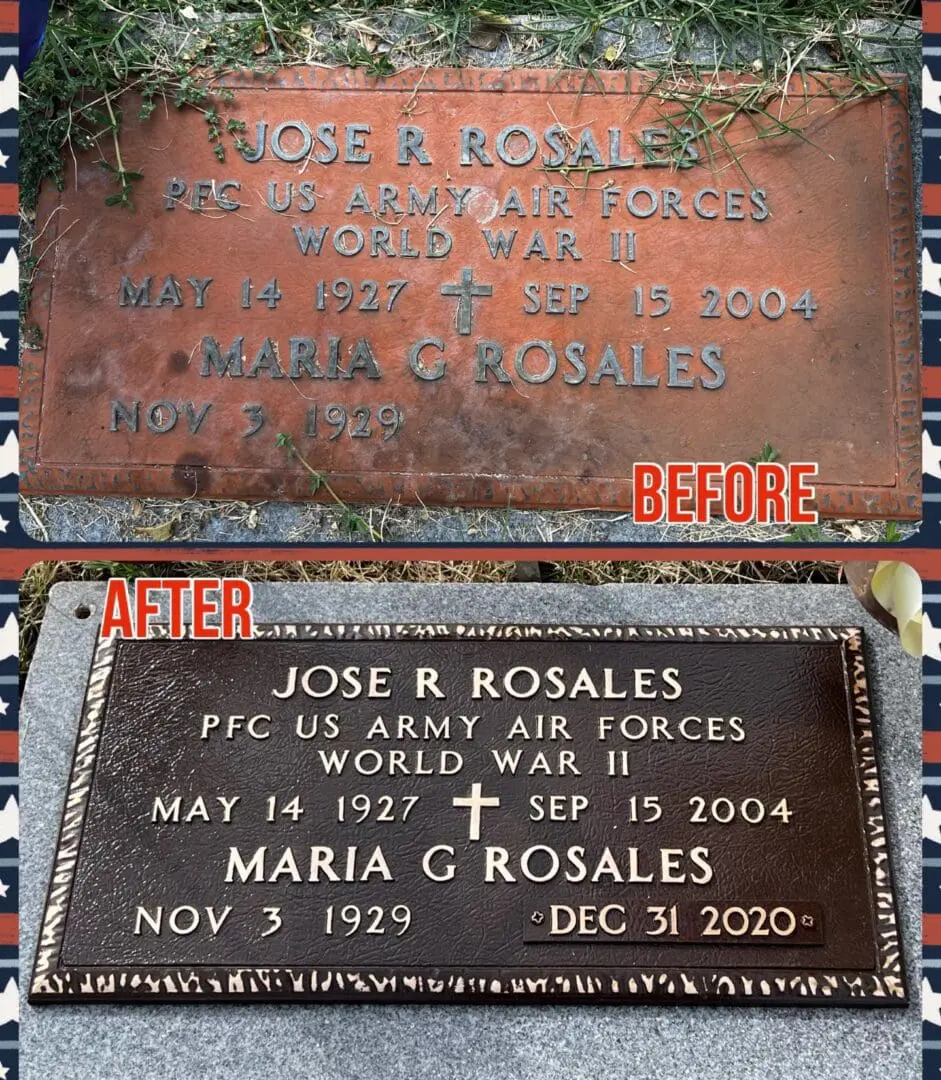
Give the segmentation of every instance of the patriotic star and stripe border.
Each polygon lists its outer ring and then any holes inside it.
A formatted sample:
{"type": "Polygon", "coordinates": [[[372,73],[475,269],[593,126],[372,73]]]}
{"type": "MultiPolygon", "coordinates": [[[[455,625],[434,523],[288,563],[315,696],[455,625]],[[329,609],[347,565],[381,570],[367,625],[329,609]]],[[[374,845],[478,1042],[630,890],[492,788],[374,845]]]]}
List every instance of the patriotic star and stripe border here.
{"type": "MultiPolygon", "coordinates": [[[[923,4],[923,60],[921,98],[922,178],[922,220],[921,249],[923,392],[923,520],[919,533],[908,542],[911,546],[941,548],[941,2],[923,4]]],[[[917,128],[919,118],[916,110],[913,114],[913,127],[917,128]]],[[[912,138],[917,139],[919,132],[913,129],[912,138]]]]}
{"type": "MultiPolygon", "coordinates": [[[[19,172],[18,118],[19,90],[18,67],[18,4],[0,1],[0,550],[26,538],[18,523],[18,487],[17,369],[18,357],[18,247],[19,225],[17,180],[19,172]]],[[[19,797],[18,754],[19,665],[18,660],[18,577],[2,572],[0,583],[0,1080],[18,1080],[19,1074],[19,797]]]]}
{"type": "MultiPolygon", "coordinates": [[[[941,3],[923,4],[922,135],[922,247],[921,262],[923,311],[922,326],[923,354],[923,496],[924,516],[919,543],[941,548],[941,3]]],[[[923,943],[921,993],[923,1029],[923,1076],[941,1078],[941,827],[941,642],[935,627],[941,628],[941,580],[925,582],[923,594],[927,651],[923,663],[923,864],[922,883],[923,943]]]]}
{"type": "MultiPolygon", "coordinates": [[[[933,577],[924,584],[928,654],[924,661],[924,844],[923,901],[925,938],[923,979],[924,1075],[941,1078],[941,635],[933,629],[941,626],[941,557],[925,549],[941,549],[941,3],[923,4],[925,39],[923,102],[924,158],[924,211],[922,261],[924,309],[924,521],[920,532],[904,546],[913,549],[911,561],[933,577]]],[[[15,290],[0,293],[0,620],[0,1080],[18,1080],[18,921],[18,688],[17,629],[18,575],[43,549],[20,527],[17,509],[17,353],[18,302],[15,290]]],[[[15,263],[18,222],[16,192],[18,161],[16,107],[0,111],[0,290],[4,287],[11,258],[15,263]]],[[[16,59],[17,4],[0,1],[0,108],[11,90],[8,58],[16,59]]],[[[799,550],[792,546],[772,553],[782,557],[841,558],[841,548],[799,550]]],[[[311,558],[309,550],[253,549],[252,557],[311,558]]],[[[115,553],[72,548],[46,551],[47,556],[96,558],[115,553]]],[[[245,549],[186,553],[189,557],[245,558],[245,549]]],[[[675,547],[631,552],[632,557],[676,558],[675,547]]],[[[134,551],[134,558],[181,557],[178,549],[134,551]]],[[[685,558],[715,558],[721,551],[695,548],[685,550],[685,558]]],[[[331,551],[330,558],[363,558],[362,548],[331,551]]],[[[578,552],[578,557],[611,557],[611,551],[578,552]]],[[[525,558],[529,553],[511,548],[504,557],[525,558]]],[[[424,552],[424,557],[447,558],[447,552],[424,552]]],[[[762,549],[755,556],[770,557],[772,550],[762,549]]],[[[544,550],[533,557],[546,558],[544,550]]]]}

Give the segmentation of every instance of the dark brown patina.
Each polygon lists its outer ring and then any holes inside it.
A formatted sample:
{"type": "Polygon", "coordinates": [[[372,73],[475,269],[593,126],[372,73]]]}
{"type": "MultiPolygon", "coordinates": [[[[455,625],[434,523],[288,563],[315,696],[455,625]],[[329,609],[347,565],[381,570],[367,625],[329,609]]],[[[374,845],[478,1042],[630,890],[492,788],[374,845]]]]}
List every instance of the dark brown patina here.
{"type": "MultiPolygon", "coordinates": [[[[39,327],[42,346],[25,354],[21,398],[24,491],[242,498],[310,498],[312,477],[277,444],[283,433],[342,499],[496,505],[630,507],[634,461],[748,461],[770,443],[783,461],[819,463],[817,507],[827,516],[910,518],[920,516],[918,317],[908,127],[904,86],[858,101],[840,80],[798,80],[767,108],[800,134],[780,134],[767,115],[744,110],[726,127],[730,105],[703,106],[725,135],[706,144],[677,119],[696,84],[652,85],[650,75],[428,70],[377,80],[346,70],[292,69],[271,78],[231,76],[236,98],[227,115],[245,121],[245,147],[214,159],[201,114],[159,109],[147,123],[124,123],[122,157],[144,175],[134,186],[134,211],[104,204],[114,186],[93,152],[66,166],[64,191],[46,190],[37,216],[49,248],[37,271],[30,317],[39,327]]],[[[733,98],[749,80],[723,74],[717,81],[733,98]]]]}
{"type": "Polygon", "coordinates": [[[93,664],[30,991],[32,1001],[265,999],[494,1001],[571,1000],[899,1005],[907,1000],[861,639],[855,628],[746,628],[277,625],[248,642],[103,642],[93,664]]]}

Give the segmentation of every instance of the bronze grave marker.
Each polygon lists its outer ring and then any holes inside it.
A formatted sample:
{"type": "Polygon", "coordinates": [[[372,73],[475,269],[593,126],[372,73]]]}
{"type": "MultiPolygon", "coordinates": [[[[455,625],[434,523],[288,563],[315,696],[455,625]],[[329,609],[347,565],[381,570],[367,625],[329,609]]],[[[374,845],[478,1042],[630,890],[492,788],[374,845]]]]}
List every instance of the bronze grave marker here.
{"type": "MultiPolygon", "coordinates": [[[[226,78],[236,97],[225,114],[245,124],[241,144],[216,161],[200,113],[161,109],[139,124],[133,98],[124,99],[123,159],[144,175],[134,186],[134,210],[105,205],[114,184],[94,152],[65,167],[65,191],[46,190],[36,219],[49,247],[36,273],[31,314],[39,344],[25,353],[21,391],[23,491],[240,498],[311,498],[311,475],[284,452],[284,435],[342,499],[490,505],[628,508],[634,461],[747,461],[770,442],[785,462],[818,462],[818,507],[827,516],[912,518],[921,515],[918,315],[909,137],[904,84],[858,101],[841,80],[794,79],[786,97],[731,117],[729,104],[703,107],[725,135],[703,140],[679,117],[698,84],[651,87],[652,75],[432,69],[376,80],[348,70],[290,69],[267,79],[249,74],[226,78]]],[[[737,100],[749,77],[722,75],[718,84],[737,100]]]]}
{"type": "Polygon", "coordinates": [[[850,1005],[904,1005],[907,999],[861,633],[855,628],[281,625],[262,625],[252,641],[149,640],[101,642],[92,666],[29,993],[34,1003],[119,1000],[577,1001],[850,1005]]]}

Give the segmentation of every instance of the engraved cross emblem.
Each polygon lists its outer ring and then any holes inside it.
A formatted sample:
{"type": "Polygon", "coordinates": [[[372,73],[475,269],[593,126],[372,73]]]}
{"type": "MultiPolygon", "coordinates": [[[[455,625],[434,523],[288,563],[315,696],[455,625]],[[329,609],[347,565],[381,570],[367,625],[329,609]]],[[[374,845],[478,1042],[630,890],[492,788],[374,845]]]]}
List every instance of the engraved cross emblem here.
{"type": "Polygon", "coordinates": [[[442,285],[440,289],[441,295],[459,298],[457,309],[456,325],[459,335],[467,335],[471,333],[473,314],[473,299],[477,297],[488,297],[493,295],[493,285],[473,284],[473,272],[471,268],[464,267],[461,272],[461,279],[459,283],[442,285]]]}
{"type": "Polygon", "coordinates": [[[472,841],[480,841],[481,809],[488,806],[495,807],[500,805],[500,797],[482,797],[482,784],[474,783],[471,788],[471,794],[467,797],[454,797],[451,804],[455,807],[466,807],[470,809],[469,830],[468,839],[472,841]]]}

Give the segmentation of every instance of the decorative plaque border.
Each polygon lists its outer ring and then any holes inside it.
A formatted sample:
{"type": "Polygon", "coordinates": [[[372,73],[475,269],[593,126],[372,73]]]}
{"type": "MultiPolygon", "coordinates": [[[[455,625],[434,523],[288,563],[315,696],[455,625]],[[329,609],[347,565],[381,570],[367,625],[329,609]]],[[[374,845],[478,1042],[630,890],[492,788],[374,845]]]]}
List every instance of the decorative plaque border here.
{"type": "MultiPolygon", "coordinates": [[[[892,878],[861,628],[840,626],[773,627],[450,624],[309,624],[293,623],[259,624],[254,630],[256,639],[373,641],[433,639],[619,641],[669,640],[767,644],[798,642],[841,647],[862,823],[869,869],[870,901],[878,948],[878,961],[873,970],[848,971],[639,968],[546,969],[466,968],[352,968],[216,966],[66,968],[60,963],[63,938],[119,638],[100,640],[91,665],[28,996],[31,1003],[125,1000],[201,1001],[222,1000],[513,1002],[552,1000],[634,1003],[716,1003],[904,1006],[908,999],[892,878]]],[[[167,626],[153,627],[152,638],[170,640],[167,626]]]]}

